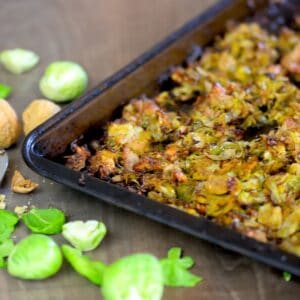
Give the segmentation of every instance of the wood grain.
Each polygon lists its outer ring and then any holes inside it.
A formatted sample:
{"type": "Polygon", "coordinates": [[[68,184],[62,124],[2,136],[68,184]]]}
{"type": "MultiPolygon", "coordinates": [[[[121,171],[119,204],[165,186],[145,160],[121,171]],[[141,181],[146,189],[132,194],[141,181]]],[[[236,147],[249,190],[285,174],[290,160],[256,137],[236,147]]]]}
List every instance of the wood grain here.
{"type": "MultiPolygon", "coordinates": [[[[10,101],[20,114],[30,101],[41,96],[38,90],[38,81],[46,65],[52,61],[64,59],[77,61],[85,67],[89,74],[91,87],[126,64],[215,1],[211,0],[200,1],[190,0],[154,0],[150,1],[142,0],[28,0],[24,1],[14,0],[0,0],[0,28],[1,48],[23,47],[36,51],[41,57],[40,66],[29,73],[18,76],[12,75],[0,68],[0,81],[11,85],[15,88],[10,101]]],[[[104,204],[92,198],[42,178],[27,168],[22,160],[20,151],[22,138],[16,148],[9,150],[10,160],[10,168],[0,193],[6,193],[9,208],[30,203],[39,207],[56,206],[66,211],[70,219],[101,219],[108,225],[109,233],[100,249],[90,254],[95,258],[110,262],[124,255],[136,252],[150,252],[160,257],[164,256],[168,248],[176,245],[185,249],[187,254],[193,256],[197,263],[194,272],[203,276],[205,281],[194,289],[166,289],[164,299],[180,300],[185,299],[194,300],[199,299],[214,300],[240,299],[247,300],[258,299],[262,300],[299,299],[300,291],[300,284],[295,280],[289,283],[283,281],[281,273],[251,260],[226,251],[146,219],[104,204]],[[40,189],[30,196],[12,194],[9,189],[11,175],[15,168],[40,183],[40,189]]],[[[0,271],[0,299],[4,300],[101,299],[99,289],[73,272],[67,264],[55,277],[44,281],[34,282],[19,281],[7,275],[5,271],[0,271]]],[[[26,234],[25,229],[21,225],[16,232],[17,240],[26,234]]],[[[61,238],[57,237],[58,242],[62,242],[61,238]]]]}

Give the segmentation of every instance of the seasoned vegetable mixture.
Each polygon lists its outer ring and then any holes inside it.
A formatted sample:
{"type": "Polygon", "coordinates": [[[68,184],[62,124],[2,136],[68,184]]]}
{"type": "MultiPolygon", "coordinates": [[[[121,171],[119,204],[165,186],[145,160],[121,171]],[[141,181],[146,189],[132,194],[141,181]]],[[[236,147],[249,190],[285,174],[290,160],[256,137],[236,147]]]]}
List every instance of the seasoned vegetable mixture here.
{"type": "Polygon", "coordinates": [[[174,67],[171,72],[172,88],[163,91],[154,98],[141,97],[133,100],[123,108],[122,117],[107,124],[104,137],[89,144],[72,143],[73,154],[66,157],[66,166],[78,171],[85,170],[90,174],[111,182],[119,184],[133,191],[197,216],[205,216],[220,224],[234,229],[248,236],[263,242],[270,242],[289,252],[300,255],[300,92],[297,85],[300,81],[300,29],[282,28],[278,35],[272,35],[256,23],[243,23],[230,30],[221,38],[217,38],[211,47],[206,48],[201,58],[185,67],[174,67]]]}

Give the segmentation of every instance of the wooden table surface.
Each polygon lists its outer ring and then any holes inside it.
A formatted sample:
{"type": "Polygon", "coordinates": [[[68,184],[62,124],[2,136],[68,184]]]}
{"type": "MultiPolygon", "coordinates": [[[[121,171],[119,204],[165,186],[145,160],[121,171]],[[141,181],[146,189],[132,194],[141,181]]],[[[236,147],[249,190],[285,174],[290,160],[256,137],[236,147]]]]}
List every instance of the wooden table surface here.
{"type": "MultiPolygon", "coordinates": [[[[0,31],[1,49],[20,47],[31,49],[37,52],[41,58],[39,66],[29,73],[17,76],[0,69],[0,81],[12,85],[15,90],[9,100],[20,115],[26,105],[35,98],[41,97],[38,88],[38,82],[46,65],[55,60],[70,60],[77,61],[85,67],[89,75],[91,87],[127,63],[204,9],[216,1],[210,0],[151,0],[51,0],[0,0],[0,31]]],[[[194,272],[204,277],[204,282],[195,288],[187,289],[174,288],[165,290],[164,299],[180,300],[185,299],[225,299],[244,300],[261,299],[300,299],[300,283],[296,279],[288,283],[282,279],[282,273],[252,260],[224,250],[154,222],[102,203],[90,197],[43,178],[29,170],[22,160],[20,151],[23,137],[15,148],[8,151],[11,159],[9,171],[0,192],[6,194],[8,206],[11,210],[17,205],[25,205],[29,203],[38,207],[54,206],[63,209],[71,220],[80,219],[102,219],[107,225],[109,233],[100,248],[90,255],[108,263],[122,256],[136,252],[150,252],[162,258],[171,246],[181,246],[187,254],[193,256],[197,262],[194,272]],[[16,168],[40,184],[40,188],[31,195],[17,195],[10,192],[9,187],[12,173],[16,168]]],[[[52,278],[44,281],[32,282],[21,281],[8,276],[5,270],[0,270],[0,299],[28,300],[67,299],[77,300],[101,299],[99,289],[74,272],[66,263],[60,272],[52,278]]],[[[26,234],[24,226],[19,226],[16,233],[17,240],[26,234]]]]}

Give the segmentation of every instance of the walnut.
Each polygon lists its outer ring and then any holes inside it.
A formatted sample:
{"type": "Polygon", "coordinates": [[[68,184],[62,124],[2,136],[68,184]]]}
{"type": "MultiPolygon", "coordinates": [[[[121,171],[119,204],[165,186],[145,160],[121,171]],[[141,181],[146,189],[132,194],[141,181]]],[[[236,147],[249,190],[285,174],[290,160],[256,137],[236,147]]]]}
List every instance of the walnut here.
{"type": "Polygon", "coordinates": [[[0,99],[0,149],[3,148],[8,148],[16,142],[20,134],[20,128],[18,118],[16,112],[6,100],[0,99]]]}
{"type": "Polygon", "coordinates": [[[34,100],[27,106],[22,115],[24,131],[25,135],[26,135],[38,126],[60,111],[60,107],[52,102],[47,100],[41,99],[37,99],[35,100],[34,100]]]}
{"type": "Polygon", "coordinates": [[[18,171],[15,171],[12,179],[11,190],[16,193],[25,194],[29,193],[35,190],[38,186],[38,184],[34,182],[29,179],[25,179],[22,174],[18,171]]]}

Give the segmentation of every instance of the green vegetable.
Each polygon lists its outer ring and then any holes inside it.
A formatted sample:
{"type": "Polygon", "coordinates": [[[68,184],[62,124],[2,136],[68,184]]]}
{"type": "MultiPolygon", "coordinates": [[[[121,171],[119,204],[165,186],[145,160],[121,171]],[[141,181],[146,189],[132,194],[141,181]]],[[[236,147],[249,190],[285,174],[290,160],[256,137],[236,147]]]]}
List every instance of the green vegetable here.
{"type": "Polygon", "coordinates": [[[5,99],[10,95],[12,91],[12,87],[2,83],[0,83],[0,99],[5,99]]]}
{"type": "Polygon", "coordinates": [[[13,240],[9,239],[8,239],[0,243],[0,268],[4,268],[6,267],[6,263],[5,258],[9,256],[9,255],[13,249],[14,248],[14,244],[13,240]]]}
{"type": "Polygon", "coordinates": [[[195,189],[195,186],[193,184],[187,183],[189,184],[181,184],[176,187],[176,191],[177,195],[178,198],[183,200],[186,201],[191,201],[192,199],[193,193],[195,189]]]}
{"type": "Polygon", "coordinates": [[[196,285],[202,281],[202,278],[192,274],[187,270],[194,265],[194,260],[190,257],[186,256],[181,258],[182,249],[175,247],[169,250],[168,253],[167,258],[161,260],[161,264],[163,272],[165,285],[175,287],[192,287],[196,285]]]}
{"type": "Polygon", "coordinates": [[[12,239],[8,239],[4,241],[0,244],[0,257],[8,257],[14,247],[14,243],[12,239]]]}
{"type": "Polygon", "coordinates": [[[75,221],[67,223],[63,226],[62,234],[66,240],[70,242],[73,246],[81,251],[89,251],[95,249],[100,243],[103,239],[106,234],[107,230],[105,224],[94,220],[90,220],[85,222],[81,221],[75,221]]]}
{"type": "Polygon", "coordinates": [[[0,55],[0,61],[7,70],[14,74],[20,74],[30,70],[39,62],[39,56],[33,52],[28,50],[17,48],[16,49],[6,50],[1,52],[0,55]]]}
{"type": "Polygon", "coordinates": [[[1,243],[8,239],[13,232],[16,224],[18,221],[19,220],[17,215],[14,213],[10,212],[6,210],[0,210],[0,243],[1,243]]]}
{"type": "Polygon", "coordinates": [[[8,260],[8,271],[10,275],[23,279],[34,280],[38,280],[47,278],[57,273],[60,268],[62,264],[62,255],[60,249],[54,241],[54,240],[47,236],[38,234],[32,234],[22,240],[15,246],[13,250],[10,254],[8,260]]]}
{"type": "Polygon", "coordinates": [[[85,90],[87,86],[88,81],[88,77],[84,69],[79,65],[73,62],[67,61],[59,61],[50,64],[46,69],[44,74],[40,81],[40,89],[43,95],[48,98],[54,101],[59,102],[69,101],[81,95],[85,90]]]}
{"type": "Polygon", "coordinates": [[[10,237],[14,230],[14,226],[8,225],[4,223],[0,222],[0,243],[4,241],[10,237]]]}
{"type": "Polygon", "coordinates": [[[62,227],[65,222],[65,217],[64,213],[60,210],[55,208],[43,209],[38,209],[34,208],[27,213],[22,214],[22,218],[25,224],[31,231],[35,233],[49,234],[56,234],[62,232],[62,227]]]}
{"type": "Polygon", "coordinates": [[[163,292],[163,276],[161,266],[158,260],[154,256],[147,254],[137,254],[129,256],[120,259],[111,265],[107,267],[104,273],[103,278],[102,293],[105,300],[134,300],[132,299],[141,300],[157,300],[161,299],[163,292]]]}
{"type": "Polygon", "coordinates": [[[74,269],[75,271],[92,282],[97,285],[101,285],[102,283],[103,274],[106,267],[103,263],[99,262],[93,261],[87,256],[82,255],[81,251],[78,250],[67,245],[63,245],[62,247],[62,251],[64,256],[74,269]]]}
{"type": "Polygon", "coordinates": [[[5,268],[6,268],[7,265],[5,259],[2,257],[0,257],[0,269],[5,268]]]}
{"type": "Polygon", "coordinates": [[[15,226],[18,222],[19,220],[18,216],[14,213],[6,210],[0,210],[0,223],[4,223],[11,226],[15,226]]]}
{"type": "Polygon", "coordinates": [[[287,272],[283,272],[283,277],[286,282],[289,282],[290,281],[292,277],[291,273],[287,272]]]}

